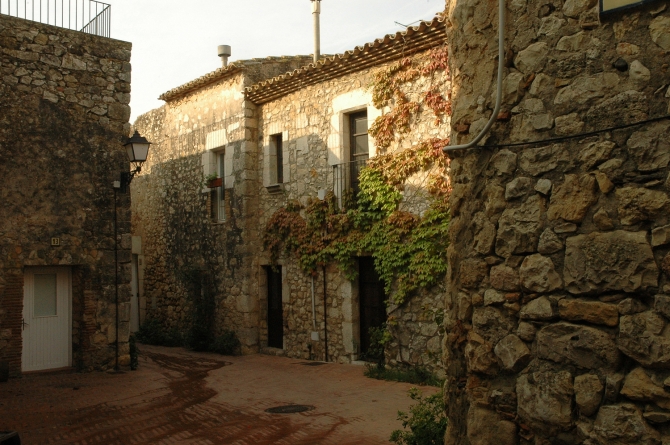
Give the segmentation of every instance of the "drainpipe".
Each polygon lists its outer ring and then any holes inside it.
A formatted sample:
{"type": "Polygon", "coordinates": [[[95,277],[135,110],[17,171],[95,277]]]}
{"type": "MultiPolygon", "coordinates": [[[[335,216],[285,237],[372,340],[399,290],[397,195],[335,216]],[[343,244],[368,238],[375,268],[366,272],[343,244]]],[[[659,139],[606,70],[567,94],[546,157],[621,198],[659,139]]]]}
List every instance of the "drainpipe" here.
{"type": "Polygon", "coordinates": [[[311,297],[312,311],[313,331],[316,331],[316,322],[315,301],[315,292],[314,281],[314,277],[312,274],[311,281],[311,297]]]}
{"type": "Polygon", "coordinates": [[[462,149],[467,149],[476,145],[488,132],[496,120],[501,107],[504,60],[505,19],[505,4],[504,0],[498,0],[499,11],[498,38],[498,70],[497,83],[496,104],[493,112],[489,120],[486,125],[478,135],[471,141],[465,144],[448,146],[443,148],[444,153],[445,152],[462,149]]]}
{"type": "Polygon", "coordinates": [[[120,370],[119,365],[119,299],[118,254],[118,236],[117,205],[117,199],[118,189],[115,182],[114,187],[114,239],[115,261],[115,301],[116,311],[115,324],[116,328],[115,349],[115,366],[114,370],[117,372],[120,370]]]}
{"type": "MultiPolygon", "coordinates": [[[[323,287],[324,309],[324,348],[325,362],[328,362],[328,343],[327,320],[327,294],[326,265],[324,264],[322,268],[323,274],[323,287]]],[[[326,222],[324,229],[324,238],[328,233],[328,226],[326,222]]],[[[321,189],[318,194],[321,195],[321,189]]],[[[315,312],[313,318],[315,321],[315,312]]],[[[318,199],[321,199],[320,195],[318,199]]]]}
{"type": "Polygon", "coordinates": [[[326,267],[324,264],[323,269],[323,283],[324,305],[324,338],[325,362],[328,362],[329,357],[328,356],[328,346],[327,323],[327,295],[326,272],[326,267]]]}
{"type": "Polygon", "coordinates": [[[318,62],[320,58],[320,24],[321,0],[311,0],[312,4],[312,9],[314,28],[314,63],[318,62]]]}

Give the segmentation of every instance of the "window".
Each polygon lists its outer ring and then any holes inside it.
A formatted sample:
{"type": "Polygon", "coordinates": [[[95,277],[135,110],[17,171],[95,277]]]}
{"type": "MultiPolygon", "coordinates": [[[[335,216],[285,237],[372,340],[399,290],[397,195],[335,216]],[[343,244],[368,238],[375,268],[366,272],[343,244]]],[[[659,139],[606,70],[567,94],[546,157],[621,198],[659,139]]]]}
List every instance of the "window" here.
{"type": "Polygon", "coordinates": [[[276,183],[280,184],[284,182],[283,171],[284,166],[283,153],[283,138],[281,132],[280,134],[270,135],[271,142],[271,146],[275,156],[275,171],[276,183]]]}
{"type": "Polygon", "coordinates": [[[34,273],[34,317],[38,317],[57,316],[57,277],[56,273],[50,274],[40,274],[34,273]]]}
{"type": "Polygon", "coordinates": [[[351,134],[351,151],[352,161],[363,159],[367,160],[369,156],[368,135],[368,128],[367,111],[363,111],[349,115],[351,134]]]}
{"type": "Polygon", "coordinates": [[[281,132],[280,122],[276,122],[268,125],[266,132],[263,137],[263,185],[270,194],[281,193],[284,189],[284,184],[289,183],[291,179],[288,148],[289,133],[286,131],[281,132]]]}
{"type": "Polygon", "coordinates": [[[333,189],[341,204],[346,191],[350,191],[356,194],[359,190],[360,183],[359,179],[360,173],[363,168],[367,163],[370,156],[370,151],[368,128],[368,109],[356,110],[350,113],[343,113],[339,115],[341,118],[340,122],[342,131],[342,152],[341,163],[334,165],[333,178],[333,189]]]}
{"type": "Polygon", "coordinates": [[[367,111],[361,111],[349,115],[349,127],[350,139],[349,144],[350,150],[350,185],[354,192],[358,191],[359,182],[358,178],[361,170],[366,164],[369,158],[368,125],[367,111]]]}
{"type": "Polygon", "coordinates": [[[225,205],[225,185],[223,182],[225,179],[225,152],[215,152],[216,160],[216,172],[219,178],[223,178],[222,182],[221,186],[211,189],[211,193],[210,197],[211,203],[211,216],[212,220],[222,222],[226,220],[225,205]]]}

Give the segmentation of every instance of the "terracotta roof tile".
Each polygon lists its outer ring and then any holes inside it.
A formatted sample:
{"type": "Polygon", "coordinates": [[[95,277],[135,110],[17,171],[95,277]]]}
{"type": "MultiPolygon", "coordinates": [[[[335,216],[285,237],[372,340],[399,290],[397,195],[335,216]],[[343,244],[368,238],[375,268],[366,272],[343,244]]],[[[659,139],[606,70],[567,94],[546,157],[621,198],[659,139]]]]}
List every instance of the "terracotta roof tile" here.
{"type": "Polygon", "coordinates": [[[286,95],[306,86],[311,85],[394,60],[410,54],[429,49],[445,43],[446,39],[445,20],[439,15],[430,21],[423,21],[418,25],[396,33],[391,34],[344,53],[332,56],[326,56],[317,62],[293,71],[256,84],[246,88],[245,93],[250,100],[257,104],[262,104],[286,95]]]}
{"type": "Polygon", "coordinates": [[[226,67],[223,67],[216,70],[187,83],[163,93],[159,98],[160,100],[169,101],[173,100],[202,87],[233,75],[243,71],[249,66],[267,63],[271,63],[285,61],[291,59],[311,59],[312,56],[304,55],[298,56],[285,56],[277,57],[257,58],[246,60],[241,60],[233,62],[226,67]]]}
{"type": "MultiPolygon", "coordinates": [[[[418,25],[386,36],[342,54],[324,56],[316,64],[312,63],[291,72],[260,82],[245,89],[246,96],[256,104],[265,103],[295,91],[303,87],[341,76],[400,58],[408,54],[426,50],[444,43],[446,38],[444,19],[439,15],[430,21],[423,21],[418,25]]],[[[236,61],[187,83],[162,94],[159,99],[166,101],[174,100],[198,89],[246,70],[248,66],[291,59],[308,59],[312,56],[290,56],[259,58],[236,61]]]]}

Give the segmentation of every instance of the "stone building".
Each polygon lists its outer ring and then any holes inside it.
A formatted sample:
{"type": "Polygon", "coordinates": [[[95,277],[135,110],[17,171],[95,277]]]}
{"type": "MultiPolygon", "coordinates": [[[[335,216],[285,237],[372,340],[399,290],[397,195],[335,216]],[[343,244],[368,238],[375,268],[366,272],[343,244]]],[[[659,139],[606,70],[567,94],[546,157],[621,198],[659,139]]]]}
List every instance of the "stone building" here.
{"type": "MultiPolygon", "coordinates": [[[[19,376],[21,372],[72,366],[82,370],[105,369],[116,364],[115,241],[119,242],[119,261],[127,264],[130,257],[130,203],[128,194],[118,197],[118,240],[114,239],[114,190],[112,184],[129,167],[123,145],[129,130],[130,70],[131,44],[0,14],[0,176],[3,182],[0,211],[0,364],[8,365],[11,376],[19,376]]],[[[128,364],[129,285],[119,285],[120,328],[118,338],[120,365],[128,364]]],[[[123,263],[119,281],[130,283],[127,265],[123,263]]]]}
{"type": "MultiPolygon", "coordinates": [[[[386,312],[381,284],[373,272],[352,283],[334,264],[322,272],[311,276],[303,272],[293,257],[280,258],[276,267],[272,267],[269,253],[263,250],[263,231],[274,212],[291,202],[305,203],[333,191],[340,199],[352,184],[351,161],[376,156],[375,140],[367,134],[367,126],[385,110],[375,109],[369,87],[374,73],[407,57],[419,61],[427,58],[431,49],[444,46],[444,21],[437,19],[336,56],[327,57],[312,65],[303,57],[239,61],[162,95],[165,105],[140,117],[134,126],[156,144],[143,176],[133,186],[133,234],[142,238],[146,316],[162,319],[167,328],[184,329],[192,312],[193,297],[187,294],[188,284],[180,271],[195,267],[211,278],[216,307],[217,330],[233,329],[240,337],[244,354],[261,351],[308,359],[324,359],[327,340],[329,361],[348,362],[358,359],[361,336],[370,320],[361,321],[361,285],[378,295],[380,301],[367,304],[385,320],[386,312]],[[203,178],[217,172],[222,179],[221,187],[210,189],[203,185],[203,178]],[[356,140],[366,147],[365,152],[351,153],[356,140]]],[[[403,308],[390,307],[399,321],[398,336],[391,346],[391,361],[425,365],[438,370],[441,336],[436,322],[424,309],[442,306],[440,289],[428,289],[403,308]]],[[[401,150],[426,137],[448,137],[448,120],[439,125],[426,109],[416,115],[416,130],[388,150],[401,150]]],[[[418,79],[405,93],[416,96],[433,81],[448,88],[446,72],[429,79],[418,79]]],[[[413,203],[415,212],[421,213],[421,201],[413,203]]],[[[364,256],[362,268],[372,263],[364,256]]]]}
{"type": "Polygon", "coordinates": [[[256,169],[258,128],[255,105],[244,96],[244,88],[257,82],[297,68],[308,62],[309,57],[286,57],[238,61],[161,95],[166,104],[162,107],[140,116],[134,127],[155,144],[141,175],[133,184],[133,234],[141,239],[140,274],[143,284],[140,307],[144,314],[162,321],[166,329],[184,331],[191,320],[192,298],[188,291],[189,283],[184,276],[195,270],[210,283],[210,290],[217,299],[216,316],[219,331],[225,326],[235,330],[241,340],[243,353],[257,352],[259,348],[259,317],[257,296],[258,282],[253,260],[259,248],[261,231],[254,216],[258,207],[256,188],[259,173],[256,169]],[[221,187],[208,189],[205,178],[213,173],[218,174],[223,183],[221,187]]]}
{"type": "MultiPolygon", "coordinates": [[[[670,441],[668,332],[670,292],[669,181],[670,98],[669,81],[670,22],[669,1],[653,1],[620,11],[600,12],[598,7],[610,2],[515,0],[505,4],[507,24],[504,28],[502,108],[481,147],[452,152],[451,241],[447,282],[446,397],[449,422],[446,443],[478,445],[611,444],[661,444],[670,441]]],[[[447,1],[447,39],[454,86],[452,127],[458,143],[472,139],[491,117],[496,97],[498,14],[490,1],[447,1]]]]}
{"type": "MultiPolygon", "coordinates": [[[[259,154],[258,169],[264,173],[258,188],[260,226],[265,227],[274,212],[294,200],[304,205],[331,190],[341,200],[345,191],[356,186],[357,174],[368,158],[374,158],[379,152],[374,139],[367,130],[386,110],[375,109],[371,89],[374,73],[387,70],[405,56],[417,65],[429,57],[429,50],[444,46],[444,22],[437,18],[404,32],[388,36],[349,52],[253,86],[247,90],[247,97],[258,106],[259,130],[259,154]]],[[[398,320],[393,342],[386,348],[390,364],[418,364],[440,371],[441,334],[429,308],[441,307],[442,294],[439,288],[425,290],[400,307],[385,304],[383,285],[374,270],[371,257],[358,257],[358,278],[351,282],[335,264],[325,270],[327,305],[323,303],[323,272],[311,277],[301,271],[295,258],[281,258],[278,272],[271,271],[269,253],[257,256],[261,270],[260,320],[271,322],[274,317],[266,312],[272,307],[272,282],[268,280],[276,273],[281,273],[282,288],[278,296],[283,299],[282,310],[286,328],[276,331],[284,339],[274,339],[289,356],[323,359],[327,324],[328,360],[343,362],[355,361],[370,343],[368,327],[376,327],[390,316],[398,320]]],[[[448,121],[437,124],[429,108],[424,106],[413,119],[413,131],[387,148],[385,152],[395,152],[410,148],[426,138],[447,138],[449,133],[448,121]]],[[[422,102],[422,95],[434,83],[447,91],[448,85],[446,72],[432,77],[414,79],[403,91],[410,101],[422,102]]],[[[261,345],[271,344],[272,327],[262,323],[260,331],[261,345]]],[[[425,199],[416,199],[403,202],[418,214],[423,210],[425,199]]],[[[406,196],[414,194],[407,189],[406,196]]]]}

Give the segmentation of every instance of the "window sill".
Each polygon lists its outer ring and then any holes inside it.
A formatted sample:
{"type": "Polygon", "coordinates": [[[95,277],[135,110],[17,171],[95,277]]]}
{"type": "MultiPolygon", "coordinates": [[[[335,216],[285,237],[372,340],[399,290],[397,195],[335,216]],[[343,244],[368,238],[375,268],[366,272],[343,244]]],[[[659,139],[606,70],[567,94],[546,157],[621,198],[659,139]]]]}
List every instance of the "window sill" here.
{"type": "Polygon", "coordinates": [[[212,220],[210,221],[211,225],[215,226],[220,225],[225,225],[227,221],[225,220],[218,220],[216,221],[212,220]]]}
{"type": "Polygon", "coordinates": [[[279,184],[275,184],[267,186],[266,187],[266,191],[267,189],[268,193],[273,194],[280,193],[284,191],[284,184],[282,183],[277,183],[279,184]]]}

